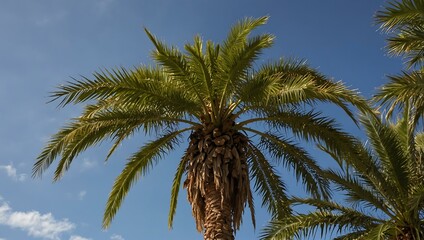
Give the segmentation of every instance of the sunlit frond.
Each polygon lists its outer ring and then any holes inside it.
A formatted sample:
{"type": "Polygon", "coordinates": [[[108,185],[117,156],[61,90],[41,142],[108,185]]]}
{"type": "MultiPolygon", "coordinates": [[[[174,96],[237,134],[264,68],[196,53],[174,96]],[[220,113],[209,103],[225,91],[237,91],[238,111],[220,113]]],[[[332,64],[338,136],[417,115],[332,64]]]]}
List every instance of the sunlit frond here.
{"type": "Polygon", "coordinates": [[[424,63],[424,2],[421,0],[400,0],[396,1],[390,1],[387,6],[376,14],[376,21],[381,27],[385,31],[389,33],[391,37],[388,38],[388,52],[394,55],[400,55],[405,57],[409,68],[415,66],[422,67],[424,63]]]}

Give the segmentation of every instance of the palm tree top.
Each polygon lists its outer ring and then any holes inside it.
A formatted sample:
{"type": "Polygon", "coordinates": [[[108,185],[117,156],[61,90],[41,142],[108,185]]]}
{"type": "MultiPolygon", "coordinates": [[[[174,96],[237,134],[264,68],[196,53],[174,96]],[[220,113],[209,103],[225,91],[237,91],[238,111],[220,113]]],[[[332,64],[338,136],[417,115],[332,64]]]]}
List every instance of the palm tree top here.
{"type": "Polygon", "coordinates": [[[169,222],[171,228],[183,175],[187,177],[185,184],[198,228],[202,230],[205,220],[204,206],[208,200],[205,192],[213,190],[207,183],[213,182],[220,188],[221,200],[230,198],[232,226],[238,230],[245,205],[249,205],[254,219],[253,204],[249,181],[254,179],[254,188],[263,197],[263,204],[269,211],[278,215],[286,214],[291,210],[278,207],[278,202],[288,202],[284,183],[275,170],[275,165],[291,166],[305,185],[307,190],[316,196],[328,196],[327,181],[319,175],[320,167],[293,139],[319,142],[338,152],[345,151],[351,139],[349,135],[342,132],[333,119],[327,118],[306,106],[314,106],[320,102],[328,102],[340,107],[353,119],[355,114],[352,105],[363,112],[372,112],[367,103],[356,91],[348,89],[340,82],[333,81],[307,65],[302,61],[281,59],[275,62],[261,65],[255,62],[264,50],[272,46],[275,37],[269,34],[250,36],[253,30],[267,22],[268,17],[244,19],[236,24],[222,43],[205,42],[197,35],[192,42],[185,44],[183,52],[160,41],[146,29],[146,33],[154,46],[151,56],[157,65],[151,66],[140,66],[129,70],[122,68],[95,72],[91,78],[74,79],[52,93],[52,99],[58,101],[60,106],[72,104],[84,104],[82,115],[74,119],[53,135],[39,156],[33,168],[33,176],[41,176],[54,160],[59,159],[53,178],[58,181],[69,168],[73,160],[88,148],[107,139],[112,139],[113,144],[108,154],[108,159],[124,140],[137,133],[153,135],[153,140],[143,145],[129,157],[126,166],[116,180],[109,197],[105,212],[103,226],[108,227],[132,185],[175,148],[181,145],[189,134],[188,147],[177,168],[172,187],[169,222]],[[207,166],[213,173],[203,175],[207,166]],[[235,167],[234,176],[226,172],[235,167]],[[239,184],[237,188],[230,184],[239,184]]]}

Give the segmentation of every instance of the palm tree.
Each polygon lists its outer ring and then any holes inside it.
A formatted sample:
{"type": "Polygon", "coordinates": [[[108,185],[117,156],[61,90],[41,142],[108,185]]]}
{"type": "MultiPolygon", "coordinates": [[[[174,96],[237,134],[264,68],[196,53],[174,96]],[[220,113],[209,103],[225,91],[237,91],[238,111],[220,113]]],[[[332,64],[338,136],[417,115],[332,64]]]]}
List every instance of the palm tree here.
{"type": "Polygon", "coordinates": [[[375,96],[375,100],[381,102],[381,104],[389,106],[387,113],[389,118],[397,107],[401,112],[405,110],[411,111],[411,132],[413,132],[416,126],[419,125],[419,120],[424,118],[424,0],[402,0],[391,2],[382,10],[377,13],[376,18],[376,22],[381,25],[382,29],[390,34],[388,41],[388,52],[393,55],[405,57],[408,70],[399,75],[389,76],[389,83],[383,85],[375,96]]]}
{"type": "Polygon", "coordinates": [[[315,207],[317,210],[307,213],[294,215],[281,221],[275,221],[269,224],[263,232],[262,239],[274,240],[291,239],[313,233],[320,229],[323,236],[336,231],[339,236],[333,239],[353,239],[374,240],[378,239],[393,240],[424,240],[424,133],[416,134],[413,155],[408,149],[410,145],[408,130],[408,122],[404,119],[396,125],[387,125],[375,120],[365,119],[362,122],[365,127],[369,143],[364,145],[357,144],[355,154],[345,156],[346,159],[340,159],[341,155],[328,151],[337,161],[345,160],[350,164],[342,166],[342,171],[330,170],[325,171],[324,175],[335,184],[336,188],[346,196],[345,203],[341,204],[334,201],[311,198],[292,198],[294,204],[304,204],[315,207]]]}
{"type": "Polygon", "coordinates": [[[349,136],[341,132],[332,120],[324,117],[307,108],[317,102],[331,102],[342,108],[349,116],[354,117],[347,105],[352,104],[362,111],[369,111],[366,102],[353,91],[347,89],[341,82],[333,82],[309,67],[302,61],[282,60],[260,66],[255,61],[261,53],[272,45],[275,36],[266,34],[250,37],[251,31],[267,22],[267,16],[257,19],[249,18],[241,21],[233,27],[222,45],[208,41],[205,45],[200,37],[196,36],[193,43],[184,45],[185,53],[166,45],[146,30],[147,35],[155,46],[152,56],[158,65],[152,66],[141,66],[132,70],[120,69],[106,70],[95,73],[93,79],[83,78],[59,87],[51,96],[60,101],[61,106],[86,103],[83,113],[53,135],[34,164],[33,176],[40,176],[55,160],[59,159],[53,180],[59,180],[77,156],[91,146],[106,139],[114,140],[107,159],[123,141],[135,133],[148,134],[155,138],[129,157],[125,167],[116,179],[108,199],[103,220],[103,227],[108,227],[129,190],[141,175],[146,175],[153,166],[183,142],[184,136],[189,138],[188,146],[177,167],[172,187],[168,226],[172,227],[181,181],[185,178],[183,185],[186,189],[198,230],[203,232],[205,239],[234,239],[234,231],[239,229],[244,209],[248,204],[254,224],[253,201],[250,180],[254,178],[254,188],[263,198],[262,204],[277,217],[290,213],[289,207],[279,207],[281,202],[287,202],[285,185],[273,166],[284,164],[292,167],[311,194],[317,196],[328,196],[328,181],[319,175],[319,167],[306,151],[293,141],[292,136],[302,139],[320,141],[332,149],[343,151],[349,136]]]}

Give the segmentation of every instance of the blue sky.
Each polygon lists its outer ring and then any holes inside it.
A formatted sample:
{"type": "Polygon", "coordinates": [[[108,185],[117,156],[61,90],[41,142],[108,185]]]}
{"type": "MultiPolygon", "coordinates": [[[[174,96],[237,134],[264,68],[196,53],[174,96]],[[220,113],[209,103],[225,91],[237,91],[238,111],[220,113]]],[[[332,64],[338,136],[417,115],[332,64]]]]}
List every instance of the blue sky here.
{"type": "MultiPolygon", "coordinates": [[[[184,189],[181,193],[173,230],[167,229],[167,216],[171,183],[176,164],[181,154],[181,149],[172,154],[132,188],[109,230],[101,230],[101,223],[104,206],[113,181],[124,165],[125,159],[146,137],[135,136],[123,145],[108,163],[103,162],[108,144],[103,144],[80,155],[73,164],[70,170],[60,182],[52,183],[52,168],[40,179],[31,179],[31,167],[48,138],[70,118],[79,116],[80,106],[58,109],[55,103],[47,104],[49,93],[72,77],[87,76],[102,68],[129,67],[150,63],[149,56],[152,45],[144,33],[145,26],[166,43],[180,46],[189,41],[197,34],[217,42],[223,40],[232,24],[244,17],[270,15],[269,23],[257,31],[273,33],[277,38],[272,49],[266,51],[259,62],[265,62],[282,57],[295,57],[307,60],[309,64],[324,74],[358,89],[368,98],[386,79],[386,75],[399,72],[402,66],[401,59],[387,57],[384,50],[385,37],[373,23],[373,15],[385,2],[374,0],[300,0],[296,1],[284,0],[231,0],[157,0],[153,1],[117,0],[2,0],[0,11],[0,240],[37,239],[66,240],[201,239],[201,235],[196,232],[184,189]]],[[[256,197],[258,229],[253,230],[248,215],[236,239],[255,239],[268,218],[266,211],[260,208],[260,199],[256,197]]],[[[326,112],[335,116],[346,130],[359,134],[358,129],[345,117],[331,110],[326,112]]],[[[302,188],[292,183],[290,194],[302,194],[302,188]]],[[[288,183],[295,180],[290,174],[283,177],[288,183]]],[[[328,161],[321,155],[316,155],[321,162],[328,161]]]]}

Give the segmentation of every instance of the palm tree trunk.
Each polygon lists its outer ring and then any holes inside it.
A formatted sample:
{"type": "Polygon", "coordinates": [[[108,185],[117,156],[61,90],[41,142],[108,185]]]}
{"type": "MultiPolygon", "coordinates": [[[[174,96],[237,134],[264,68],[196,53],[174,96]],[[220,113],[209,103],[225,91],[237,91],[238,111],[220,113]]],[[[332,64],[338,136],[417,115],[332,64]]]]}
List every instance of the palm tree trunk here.
{"type": "Polygon", "coordinates": [[[234,232],[239,229],[245,205],[248,204],[252,214],[252,221],[254,221],[253,202],[250,187],[248,169],[245,153],[248,140],[246,136],[234,130],[229,130],[229,127],[220,129],[211,127],[205,124],[205,126],[194,131],[190,137],[190,144],[187,150],[186,157],[189,159],[187,167],[187,178],[184,183],[184,188],[187,188],[188,196],[188,200],[192,207],[192,212],[196,222],[197,231],[204,233],[204,240],[234,240],[234,232]]]}
{"type": "Polygon", "coordinates": [[[211,183],[206,185],[205,206],[205,211],[204,234],[204,240],[234,240],[232,225],[231,203],[228,201],[222,201],[220,191],[216,189],[215,184],[211,183]]]}

